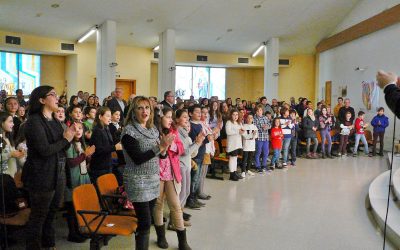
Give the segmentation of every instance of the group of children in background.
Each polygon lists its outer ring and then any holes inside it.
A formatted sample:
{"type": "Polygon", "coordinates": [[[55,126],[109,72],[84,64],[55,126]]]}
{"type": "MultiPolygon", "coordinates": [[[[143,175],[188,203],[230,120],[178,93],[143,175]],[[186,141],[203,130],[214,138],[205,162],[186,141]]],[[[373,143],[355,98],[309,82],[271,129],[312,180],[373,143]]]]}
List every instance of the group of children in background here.
{"type": "Polygon", "coordinates": [[[344,121],[337,124],[335,119],[329,107],[323,106],[315,112],[310,108],[306,109],[304,118],[300,120],[295,110],[284,107],[280,108],[280,116],[275,114],[273,118],[268,111],[264,113],[263,105],[258,105],[253,112],[246,114],[244,119],[239,119],[240,113],[237,109],[232,109],[225,126],[227,137],[227,142],[226,151],[229,158],[229,162],[230,180],[236,181],[249,175],[254,175],[249,169],[254,159],[256,171],[260,173],[285,168],[290,164],[290,166],[296,166],[296,161],[297,147],[299,140],[299,132],[306,141],[306,158],[314,159],[320,157],[317,153],[318,145],[318,140],[317,133],[319,133],[321,144],[321,157],[333,159],[332,148],[332,136],[331,132],[338,124],[340,137],[340,142],[337,156],[347,156],[349,137],[354,134],[354,147],[352,153],[355,158],[358,154],[358,148],[361,140],[364,150],[365,155],[372,157],[376,155],[376,143],[380,143],[378,155],[383,156],[384,136],[385,130],[389,123],[388,117],[384,116],[384,108],[379,108],[376,116],[372,119],[371,124],[373,128],[373,145],[372,152],[369,151],[365,131],[369,124],[364,121],[365,115],[363,111],[358,112],[358,115],[353,124],[353,119],[351,112],[347,112],[344,121]],[[242,155],[241,167],[242,171],[240,175],[237,172],[238,155],[242,155]],[[268,157],[270,148],[273,150],[271,161],[268,157]],[[271,162],[268,167],[267,162],[271,162]],[[282,162],[280,160],[282,154],[282,162]]]}

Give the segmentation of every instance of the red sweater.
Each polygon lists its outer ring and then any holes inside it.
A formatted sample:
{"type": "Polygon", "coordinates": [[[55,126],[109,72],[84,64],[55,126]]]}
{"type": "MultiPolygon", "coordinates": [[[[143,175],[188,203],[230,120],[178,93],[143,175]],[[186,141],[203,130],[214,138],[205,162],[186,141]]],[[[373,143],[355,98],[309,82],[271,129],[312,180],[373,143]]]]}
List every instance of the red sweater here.
{"type": "Polygon", "coordinates": [[[364,134],[364,124],[365,124],[363,119],[359,118],[358,117],[355,121],[355,125],[356,133],[359,134],[364,134]]]}
{"type": "Polygon", "coordinates": [[[281,128],[280,127],[278,128],[275,127],[271,129],[271,134],[270,139],[272,144],[272,148],[275,149],[282,149],[282,143],[283,133],[281,128]]]}

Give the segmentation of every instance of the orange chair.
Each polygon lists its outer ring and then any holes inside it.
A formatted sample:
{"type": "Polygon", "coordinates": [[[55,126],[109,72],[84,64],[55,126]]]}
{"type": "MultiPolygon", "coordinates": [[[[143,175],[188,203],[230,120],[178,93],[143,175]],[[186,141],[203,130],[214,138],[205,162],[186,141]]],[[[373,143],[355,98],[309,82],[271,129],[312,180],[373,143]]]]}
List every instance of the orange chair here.
{"type": "Polygon", "coordinates": [[[110,215],[108,211],[102,210],[99,201],[95,187],[91,184],[86,184],[75,188],[73,191],[73,202],[79,227],[81,234],[87,235],[91,238],[90,245],[90,250],[98,250],[101,248],[100,244],[102,240],[105,246],[108,244],[109,237],[119,235],[128,236],[135,232],[137,224],[134,218],[129,216],[115,215],[110,215]]]}
{"type": "Polygon", "coordinates": [[[364,131],[365,135],[368,145],[373,145],[373,139],[372,132],[370,130],[366,130],[364,131]]]}
{"type": "Polygon", "coordinates": [[[114,174],[110,173],[101,176],[97,178],[96,184],[102,207],[108,211],[113,214],[133,216],[136,217],[136,214],[134,210],[129,210],[125,211],[121,210],[117,204],[116,200],[123,198],[124,200],[126,197],[115,193],[118,187],[118,183],[116,178],[114,174]]]}

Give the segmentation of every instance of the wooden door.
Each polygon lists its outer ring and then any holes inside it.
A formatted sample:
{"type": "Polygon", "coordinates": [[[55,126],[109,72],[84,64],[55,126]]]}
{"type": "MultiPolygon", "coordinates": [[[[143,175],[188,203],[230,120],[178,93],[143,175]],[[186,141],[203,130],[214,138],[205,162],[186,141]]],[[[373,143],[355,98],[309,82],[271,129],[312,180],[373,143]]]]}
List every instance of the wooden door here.
{"type": "MultiPolygon", "coordinates": [[[[116,87],[122,88],[123,90],[123,99],[127,101],[129,100],[129,96],[132,94],[136,94],[136,80],[126,79],[116,79],[116,87]]],[[[94,78],[94,93],[96,93],[96,78],[94,78]]]]}
{"type": "Polygon", "coordinates": [[[136,94],[136,82],[135,80],[123,79],[116,79],[116,87],[121,88],[123,91],[123,99],[127,101],[129,100],[129,96],[132,94],[136,94]]]}
{"type": "Polygon", "coordinates": [[[332,82],[330,81],[326,81],[325,86],[325,102],[327,106],[331,106],[331,102],[332,82]]]}

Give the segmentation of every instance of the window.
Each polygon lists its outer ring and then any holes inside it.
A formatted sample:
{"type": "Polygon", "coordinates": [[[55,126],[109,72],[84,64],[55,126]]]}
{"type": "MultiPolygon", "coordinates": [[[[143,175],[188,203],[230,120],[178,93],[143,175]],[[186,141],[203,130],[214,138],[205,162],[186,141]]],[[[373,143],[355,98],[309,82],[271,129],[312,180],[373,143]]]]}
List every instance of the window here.
{"type": "Polygon", "coordinates": [[[226,69],[224,68],[200,67],[184,66],[176,66],[176,95],[184,99],[189,99],[192,94],[196,100],[200,97],[205,97],[209,98],[212,96],[217,96],[221,99],[225,99],[225,75],[226,69]]]}
{"type": "Polygon", "coordinates": [[[13,53],[0,51],[0,89],[6,90],[8,95],[15,95],[15,91],[18,89],[22,89],[25,95],[29,95],[32,91],[32,90],[40,85],[40,56],[36,55],[26,54],[13,53]]]}

